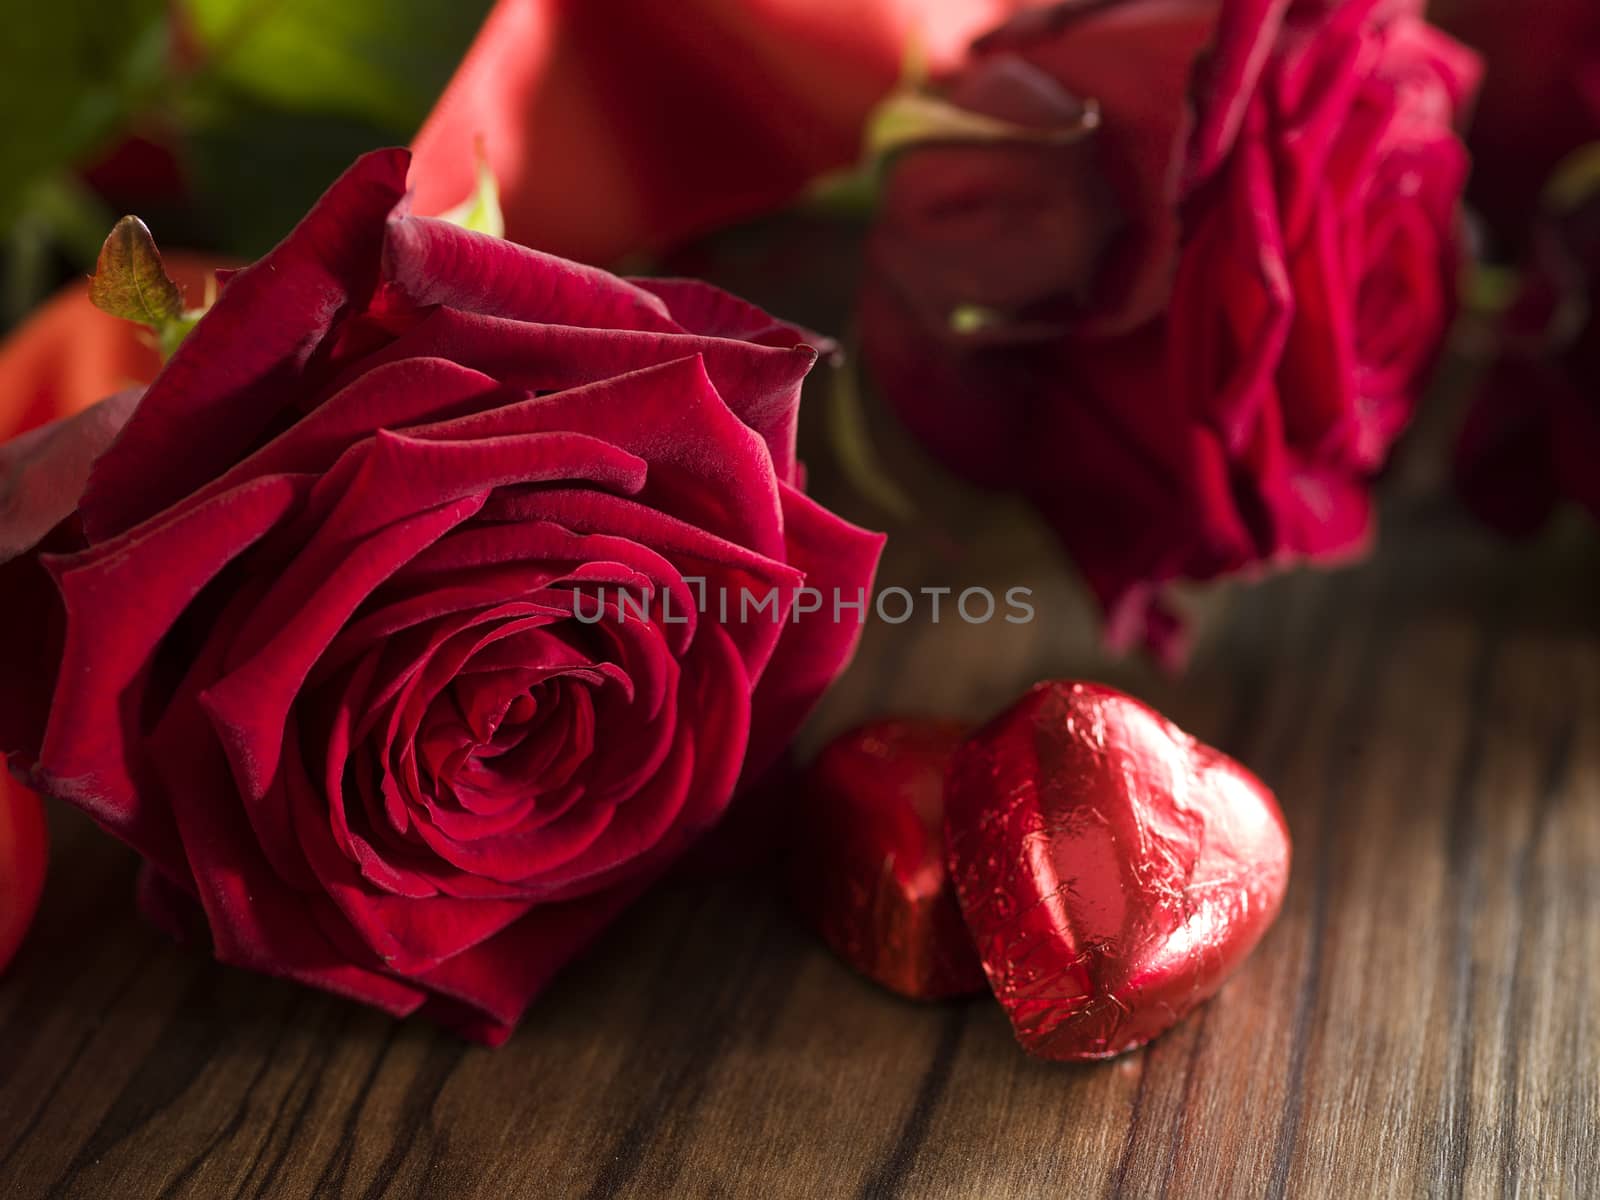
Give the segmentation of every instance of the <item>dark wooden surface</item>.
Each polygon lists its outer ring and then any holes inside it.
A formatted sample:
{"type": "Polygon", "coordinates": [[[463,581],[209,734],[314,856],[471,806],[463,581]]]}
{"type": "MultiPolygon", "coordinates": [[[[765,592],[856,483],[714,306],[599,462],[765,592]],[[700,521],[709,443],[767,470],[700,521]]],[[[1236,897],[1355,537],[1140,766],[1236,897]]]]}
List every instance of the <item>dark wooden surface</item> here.
{"type": "Polygon", "coordinates": [[[674,882],[640,908],[546,993],[510,1045],[494,1053],[285,984],[217,967],[166,944],[132,913],[130,857],[77,819],[58,815],[56,856],[39,925],[0,990],[0,1197],[530,1196],[993,1197],[1117,1195],[1595,1195],[1600,1182],[1600,536],[1574,521],[1529,547],[1507,548],[1472,530],[1423,466],[1390,487],[1383,551],[1360,569],[1297,574],[1206,599],[1193,668],[1178,681],[1097,654],[1082,601],[1044,534],[1016,509],[933,488],[929,518],[951,536],[901,532],[885,567],[884,584],[1033,586],[1040,619],[1033,626],[873,625],[857,665],[807,732],[806,746],[860,718],[892,710],[988,714],[1039,677],[1084,674],[1129,687],[1255,767],[1279,791],[1296,839],[1296,872],[1282,919],[1219,998],[1151,1047],[1105,1066],[1061,1067],[1024,1058],[992,1003],[911,1006],[857,979],[796,927],[766,876],[674,882]]]}

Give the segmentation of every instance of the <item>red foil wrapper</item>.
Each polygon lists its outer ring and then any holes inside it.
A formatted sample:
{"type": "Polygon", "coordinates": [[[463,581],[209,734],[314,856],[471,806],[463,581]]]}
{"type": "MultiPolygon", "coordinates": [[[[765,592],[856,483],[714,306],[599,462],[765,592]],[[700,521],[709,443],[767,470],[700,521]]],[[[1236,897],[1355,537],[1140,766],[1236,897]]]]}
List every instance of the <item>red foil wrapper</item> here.
{"type": "Polygon", "coordinates": [[[1110,1058],[1159,1036],[1214,993],[1256,945],[1279,911],[1289,875],[1290,839],[1273,794],[1241,765],[1190,737],[1145,704],[1105,686],[1054,681],[1042,684],[962,744],[951,765],[946,800],[946,829],[951,877],[988,979],[1025,1049],[1045,1059],[1074,1060],[1110,1058]]]}
{"type": "Polygon", "coordinates": [[[852,967],[885,987],[912,999],[930,1000],[980,992],[986,979],[959,911],[945,867],[943,847],[944,785],[947,766],[969,726],[949,720],[891,720],[870,724],[838,737],[822,752],[806,779],[804,837],[793,863],[792,880],[797,905],[829,946],[852,967]]]}

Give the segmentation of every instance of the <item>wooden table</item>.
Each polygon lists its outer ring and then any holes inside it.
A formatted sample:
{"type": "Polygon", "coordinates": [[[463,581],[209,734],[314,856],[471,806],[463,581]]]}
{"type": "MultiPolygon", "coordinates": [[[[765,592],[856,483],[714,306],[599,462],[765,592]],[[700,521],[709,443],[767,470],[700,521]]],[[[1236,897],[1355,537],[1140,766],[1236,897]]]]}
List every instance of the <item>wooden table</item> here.
{"type": "Polygon", "coordinates": [[[1294,574],[1206,601],[1193,668],[1179,681],[1098,654],[1082,598],[1047,537],[1020,509],[929,486],[924,524],[947,532],[898,531],[883,584],[1033,586],[1040,619],[1031,626],[872,625],[857,664],[807,732],[806,746],[860,718],[893,710],[987,715],[1041,676],[1093,676],[1130,688],[1253,766],[1280,791],[1298,847],[1293,884],[1280,922],[1222,995],[1156,1044],[1107,1065],[1069,1068],[1026,1059],[991,1001],[922,1007],[897,1000],[849,973],[793,921],[767,874],[674,882],[624,922],[541,999],[512,1043],[496,1053],[305,990],[220,967],[168,945],[133,914],[131,857],[78,819],[59,814],[54,868],[37,928],[0,990],[0,1194],[6,1197],[525,1196],[911,1197],[1596,1194],[1600,1182],[1600,536],[1575,520],[1531,546],[1510,549],[1479,533],[1444,499],[1432,458],[1390,485],[1382,552],[1357,570],[1294,574]]]}

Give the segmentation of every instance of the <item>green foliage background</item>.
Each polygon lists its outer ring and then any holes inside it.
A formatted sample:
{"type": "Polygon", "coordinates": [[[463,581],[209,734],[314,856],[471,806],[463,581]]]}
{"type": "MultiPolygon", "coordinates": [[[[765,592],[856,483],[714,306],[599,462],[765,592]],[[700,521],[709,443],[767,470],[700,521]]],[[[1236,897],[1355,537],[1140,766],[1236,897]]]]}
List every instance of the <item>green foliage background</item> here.
{"type": "Polygon", "coordinates": [[[80,171],[132,133],[172,149],[182,169],[187,191],[144,214],[160,243],[252,257],[270,247],[351,159],[367,148],[409,142],[467,48],[490,5],[487,0],[0,0],[0,195],[0,326],[14,323],[68,274],[87,271],[117,214],[84,184],[80,171]]]}

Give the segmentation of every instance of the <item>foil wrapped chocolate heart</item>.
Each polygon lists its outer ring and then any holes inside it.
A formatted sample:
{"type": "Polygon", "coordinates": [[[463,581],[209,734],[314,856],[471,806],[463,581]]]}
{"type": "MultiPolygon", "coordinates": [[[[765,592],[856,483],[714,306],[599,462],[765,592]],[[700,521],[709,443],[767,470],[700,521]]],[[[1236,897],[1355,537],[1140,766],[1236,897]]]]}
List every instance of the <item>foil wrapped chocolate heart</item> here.
{"type": "Polygon", "coordinates": [[[1066,1061],[1112,1057],[1160,1035],[1215,992],[1255,946],[1279,912],[1289,874],[1290,839],[1273,794],[1241,765],[1192,738],[1143,703],[1105,686],[1053,681],[1040,685],[962,744],[951,764],[946,799],[946,851],[959,903],[991,985],[1024,1048],[1041,1057],[1066,1061]]]}
{"type": "Polygon", "coordinates": [[[892,720],[873,723],[839,736],[825,748],[806,777],[800,811],[804,814],[802,833],[790,876],[797,906],[830,947],[852,967],[893,991],[912,998],[930,1000],[983,991],[986,978],[960,914],[945,867],[943,833],[944,785],[947,765],[969,726],[954,721],[892,720]]]}

